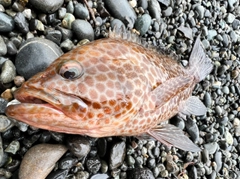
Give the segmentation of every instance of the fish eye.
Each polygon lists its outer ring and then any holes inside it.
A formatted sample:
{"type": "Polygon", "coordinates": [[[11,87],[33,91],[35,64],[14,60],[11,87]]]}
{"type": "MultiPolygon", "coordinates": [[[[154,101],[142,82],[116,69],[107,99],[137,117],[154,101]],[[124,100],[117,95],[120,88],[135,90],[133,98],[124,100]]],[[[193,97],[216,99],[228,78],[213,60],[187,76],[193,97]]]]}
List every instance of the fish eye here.
{"type": "Polygon", "coordinates": [[[72,60],[67,60],[69,61],[65,61],[59,65],[59,72],[58,72],[63,78],[71,80],[78,78],[82,76],[84,71],[82,66],[79,62],[72,60]]]}

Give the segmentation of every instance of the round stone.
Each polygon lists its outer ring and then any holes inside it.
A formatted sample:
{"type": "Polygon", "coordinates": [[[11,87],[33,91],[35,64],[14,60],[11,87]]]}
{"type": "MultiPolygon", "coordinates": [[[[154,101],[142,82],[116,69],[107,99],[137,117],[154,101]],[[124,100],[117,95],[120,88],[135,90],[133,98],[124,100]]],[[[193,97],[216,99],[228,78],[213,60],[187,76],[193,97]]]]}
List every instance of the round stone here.
{"type": "Polygon", "coordinates": [[[135,26],[136,30],[138,30],[140,33],[140,35],[144,35],[148,30],[151,24],[151,16],[147,14],[145,14],[143,15],[136,20],[135,26]]]}
{"type": "Polygon", "coordinates": [[[88,138],[81,136],[70,136],[72,137],[68,137],[67,144],[67,145],[69,149],[74,155],[80,159],[81,159],[86,156],[87,156],[90,151],[90,144],[89,140],[86,139],[88,138]]]}
{"type": "Polygon", "coordinates": [[[45,179],[47,175],[51,172],[55,165],[55,164],[62,156],[67,150],[68,149],[64,146],[59,144],[38,144],[28,150],[28,151],[23,158],[23,159],[20,166],[19,173],[19,179],[33,178],[44,179],[45,179]]]}
{"type": "Polygon", "coordinates": [[[25,79],[28,79],[37,73],[44,70],[47,67],[56,59],[62,54],[62,51],[56,44],[49,40],[40,38],[31,38],[24,42],[21,46],[16,56],[15,64],[18,74],[22,75],[25,79]]]}
{"type": "Polygon", "coordinates": [[[0,12],[0,32],[11,32],[14,28],[14,21],[12,17],[2,12],[0,12]]]}
{"type": "Polygon", "coordinates": [[[62,5],[64,2],[64,0],[40,0],[42,1],[36,0],[29,0],[29,1],[35,8],[40,10],[45,13],[53,13],[59,9],[62,5]]]}
{"type": "Polygon", "coordinates": [[[74,8],[74,14],[77,18],[84,19],[88,19],[89,17],[89,12],[86,6],[81,3],[77,3],[74,8]]]}
{"type": "Polygon", "coordinates": [[[6,60],[3,65],[2,67],[2,71],[0,75],[0,79],[2,83],[9,83],[13,81],[16,75],[16,69],[12,61],[10,60],[6,60]]]}
{"type": "Polygon", "coordinates": [[[110,159],[109,163],[110,167],[112,170],[115,169],[120,166],[123,162],[125,158],[126,152],[126,143],[124,141],[120,141],[122,142],[119,142],[113,145],[112,149],[111,147],[110,155],[110,159]]]}
{"type": "Polygon", "coordinates": [[[84,20],[76,19],[78,20],[73,21],[72,25],[72,29],[79,41],[80,40],[87,39],[91,41],[94,40],[94,32],[92,27],[90,23],[84,20]]]}

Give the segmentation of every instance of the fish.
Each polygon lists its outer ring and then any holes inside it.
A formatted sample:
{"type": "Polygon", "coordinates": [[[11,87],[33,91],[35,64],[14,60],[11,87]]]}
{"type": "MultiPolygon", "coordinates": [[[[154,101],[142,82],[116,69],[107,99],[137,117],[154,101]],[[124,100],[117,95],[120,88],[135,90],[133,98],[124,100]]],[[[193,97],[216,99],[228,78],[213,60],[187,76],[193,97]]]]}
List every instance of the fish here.
{"type": "Polygon", "coordinates": [[[149,136],[156,139],[167,146],[173,146],[186,151],[198,152],[201,149],[195,144],[184,134],[182,130],[173,125],[168,123],[169,119],[178,114],[191,115],[204,115],[207,109],[201,101],[195,96],[191,95],[196,84],[203,80],[211,71],[213,66],[210,59],[207,56],[201,44],[200,36],[197,37],[189,59],[188,67],[184,67],[171,56],[157,50],[156,48],[148,47],[140,42],[139,38],[129,32],[118,32],[110,29],[108,38],[99,39],[78,47],[64,54],[54,61],[45,71],[38,73],[25,82],[13,95],[21,104],[9,105],[6,110],[7,116],[35,127],[47,130],[71,134],[87,135],[93,137],[122,136],[149,136]]]}

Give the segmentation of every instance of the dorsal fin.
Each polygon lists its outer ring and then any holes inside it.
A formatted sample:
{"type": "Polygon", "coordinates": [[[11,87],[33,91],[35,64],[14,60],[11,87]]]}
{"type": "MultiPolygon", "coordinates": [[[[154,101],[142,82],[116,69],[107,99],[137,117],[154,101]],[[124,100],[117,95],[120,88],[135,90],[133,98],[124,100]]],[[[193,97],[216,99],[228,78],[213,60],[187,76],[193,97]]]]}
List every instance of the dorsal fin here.
{"type": "Polygon", "coordinates": [[[141,44],[139,45],[143,45],[145,46],[142,42],[141,38],[135,33],[132,32],[128,30],[124,30],[124,27],[122,26],[119,28],[115,26],[114,26],[112,30],[110,27],[109,32],[109,38],[117,39],[121,39],[136,43],[141,44]]]}

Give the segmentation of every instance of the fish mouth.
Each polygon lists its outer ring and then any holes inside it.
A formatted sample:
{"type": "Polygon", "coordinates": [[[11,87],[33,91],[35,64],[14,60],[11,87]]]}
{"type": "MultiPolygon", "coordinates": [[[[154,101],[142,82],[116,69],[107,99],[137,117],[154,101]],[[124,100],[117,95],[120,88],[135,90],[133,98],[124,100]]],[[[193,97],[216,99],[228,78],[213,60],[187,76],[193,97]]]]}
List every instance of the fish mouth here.
{"type": "MultiPolygon", "coordinates": [[[[51,90],[47,89],[42,90],[33,88],[19,88],[14,94],[15,99],[19,101],[21,103],[19,104],[15,104],[11,105],[10,103],[9,107],[6,110],[6,114],[9,116],[14,118],[16,112],[18,112],[19,114],[18,108],[22,110],[32,108],[36,107],[47,110],[43,112],[55,113],[59,113],[63,114],[63,112],[66,116],[71,117],[69,111],[65,111],[64,109],[69,108],[67,107],[71,108],[73,104],[78,104],[74,106],[76,106],[82,111],[87,109],[88,107],[88,101],[84,100],[77,96],[63,92],[58,90],[52,89],[51,90]]],[[[36,113],[40,111],[34,111],[36,113]]]]}

